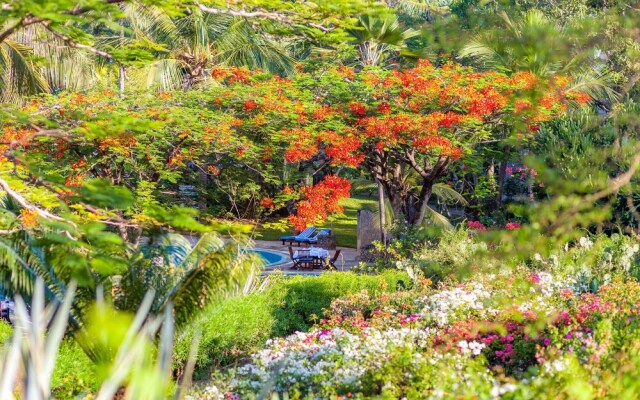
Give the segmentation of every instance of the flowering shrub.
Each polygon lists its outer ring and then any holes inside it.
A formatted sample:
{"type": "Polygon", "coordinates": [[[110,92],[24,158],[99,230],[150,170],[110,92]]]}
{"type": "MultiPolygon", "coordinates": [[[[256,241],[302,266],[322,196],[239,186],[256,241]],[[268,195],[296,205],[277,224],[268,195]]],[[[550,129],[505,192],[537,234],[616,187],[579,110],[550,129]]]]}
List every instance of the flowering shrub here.
{"type": "MultiPolygon", "coordinates": [[[[610,283],[600,287],[597,293],[585,291],[579,280],[567,274],[521,266],[491,274],[477,271],[471,279],[461,282],[441,283],[436,287],[428,280],[408,291],[372,295],[365,291],[334,300],[312,331],[269,341],[266,348],[253,355],[251,362],[237,370],[229,387],[232,394],[241,398],[252,398],[266,387],[294,398],[449,398],[463,398],[469,394],[479,398],[555,398],[569,389],[578,380],[590,390],[618,390],[610,371],[623,362],[640,362],[639,352],[631,349],[640,344],[640,283],[629,279],[623,268],[610,283]],[[610,381],[600,381],[603,374],[610,377],[610,381]],[[630,354],[620,358],[621,350],[630,354]]],[[[597,239],[593,242],[587,239],[580,241],[571,249],[563,250],[569,258],[588,250],[616,263],[625,261],[635,247],[623,240],[619,251],[610,246],[622,239],[597,239]],[[598,250],[602,241],[610,245],[603,253],[598,250]]]]}

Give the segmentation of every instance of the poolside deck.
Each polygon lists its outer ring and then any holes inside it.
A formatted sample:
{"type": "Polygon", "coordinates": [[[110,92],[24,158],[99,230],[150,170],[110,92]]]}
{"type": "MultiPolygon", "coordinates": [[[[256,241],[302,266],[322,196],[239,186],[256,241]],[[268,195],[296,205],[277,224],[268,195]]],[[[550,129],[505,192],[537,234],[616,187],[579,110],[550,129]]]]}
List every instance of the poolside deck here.
{"type": "MultiPolygon", "coordinates": [[[[293,270],[288,251],[288,245],[282,245],[282,241],[276,241],[254,240],[254,247],[257,249],[263,249],[280,252],[287,256],[287,262],[279,265],[266,267],[264,272],[269,273],[275,270],[281,270],[284,274],[307,275],[315,275],[327,271],[323,270],[303,271],[297,270],[293,270]]],[[[339,258],[336,262],[337,271],[347,271],[357,264],[356,257],[357,253],[355,248],[337,247],[341,250],[341,254],[339,258]]],[[[331,255],[336,251],[330,250],[331,255]]]]}

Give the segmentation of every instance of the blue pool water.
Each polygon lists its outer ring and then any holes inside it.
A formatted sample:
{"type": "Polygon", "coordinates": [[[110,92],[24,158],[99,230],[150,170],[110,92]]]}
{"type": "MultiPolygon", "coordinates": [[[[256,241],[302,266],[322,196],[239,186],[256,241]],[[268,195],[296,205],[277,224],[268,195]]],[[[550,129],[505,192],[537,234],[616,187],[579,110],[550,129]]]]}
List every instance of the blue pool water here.
{"type": "Polygon", "coordinates": [[[255,253],[259,255],[263,260],[265,266],[271,266],[281,264],[287,261],[287,257],[283,254],[274,251],[259,249],[246,250],[249,252],[255,253]]]}

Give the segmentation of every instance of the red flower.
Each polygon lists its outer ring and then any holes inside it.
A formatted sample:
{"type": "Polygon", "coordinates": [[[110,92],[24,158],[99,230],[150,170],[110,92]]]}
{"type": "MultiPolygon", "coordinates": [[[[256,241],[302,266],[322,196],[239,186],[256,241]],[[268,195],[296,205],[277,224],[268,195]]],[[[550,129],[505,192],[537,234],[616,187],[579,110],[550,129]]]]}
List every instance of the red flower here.
{"type": "Polygon", "coordinates": [[[289,220],[294,226],[295,230],[304,230],[307,226],[320,223],[326,219],[329,213],[343,212],[343,207],[338,203],[342,199],[350,196],[351,185],[348,180],[334,175],[328,175],[325,179],[314,186],[305,186],[300,189],[303,199],[297,203],[297,207],[296,214],[289,216],[289,220]]]}
{"type": "Polygon", "coordinates": [[[244,106],[245,110],[250,111],[251,111],[258,107],[258,104],[253,100],[248,100],[244,102],[244,106]]]}
{"type": "Polygon", "coordinates": [[[275,207],[275,204],[273,200],[269,197],[263,197],[260,201],[259,203],[261,207],[266,208],[270,208],[275,207]]]}
{"type": "Polygon", "coordinates": [[[354,102],[349,105],[349,109],[353,115],[358,117],[362,117],[366,115],[366,108],[362,103],[358,102],[354,102]]]}
{"type": "Polygon", "coordinates": [[[379,103],[377,108],[378,112],[382,113],[383,114],[390,114],[391,112],[391,107],[389,104],[389,103],[382,101],[384,102],[379,103]]]}
{"type": "Polygon", "coordinates": [[[469,221],[468,220],[467,225],[468,228],[473,230],[484,231],[487,229],[485,225],[484,225],[479,221],[469,221]]]}

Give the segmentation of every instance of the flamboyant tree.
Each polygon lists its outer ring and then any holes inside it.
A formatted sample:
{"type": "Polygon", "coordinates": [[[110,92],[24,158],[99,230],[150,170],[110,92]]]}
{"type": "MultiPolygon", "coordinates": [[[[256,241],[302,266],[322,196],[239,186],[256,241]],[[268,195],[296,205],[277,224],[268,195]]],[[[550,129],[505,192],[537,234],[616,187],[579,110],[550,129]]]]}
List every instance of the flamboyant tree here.
{"type": "Polygon", "coordinates": [[[343,168],[360,168],[382,183],[396,215],[415,225],[422,222],[434,184],[444,177],[452,164],[471,153],[478,144],[513,137],[523,140],[535,133],[537,125],[564,111],[566,101],[588,102],[586,95],[565,91],[567,81],[540,82],[528,72],[509,76],[493,72],[478,73],[455,64],[437,68],[423,60],[417,67],[397,72],[371,68],[358,73],[344,66],[313,73],[300,72],[292,80],[242,68],[214,68],[212,75],[221,85],[206,90],[138,96],[135,100],[121,101],[112,91],[90,95],[64,94],[35,101],[22,109],[29,123],[19,118],[3,121],[3,143],[10,143],[12,156],[33,170],[49,170],[48,183],[58,185],[61,197],[81,189],[83,184],[97,178],[127,188],[135,194],[134,207],[120,217],[139,222],[156,223],[150,213],[154,205],[174,202],[179,183],[197,185],[203,195],[214,191],[223,192],[238,218],[250,215],[239,210],[243,207],[270,212],[290,206],[290,222],[298,228],[324,220],[329,213],[340,211],[339,199],[349,195],[349,181],[339,177],[343,168]],[[39,131],[52,129],[65,135],[30,142],[39,131]],[[418,177],[417,185],[407,178],[411,173],[418,177]]]}
{"type": "Polygon", "coordinates": [[[451,64],[436,68],[424,59],[415,68],[399,71],[389,71],[372,68],[357,73],[350,68],[342,67],[314,74],[300,74],[291,80],[260,74],[239,76],[234,72],[222,69],[212,71],[214,76],[226,86],[214,101],[215,106],[238,119],[237,123],[254,145],[267,138],[272,144],[280,142],[284,148],[283,159],[289,164],[306,163],[316,170],[338,166],[363,168],[383,185],[397,218],[404,216],[409,224],[419,224],[423,221],[434,184],[446,174],[451,164],[472,152],[475,146],[487,142],[508,139],[524,140],[535,132],[539,124],[565,111],[567,101],[584,103],[590,100],[584,93],[566,91],[568,81],[564,78],[543,83],[530,73],[517,73],[510,76],[495,72],[476,72],[469,68],[451,64]],[[411,172],[419,176],[418,187],[407,183],[407,174],[411,172]]]}

